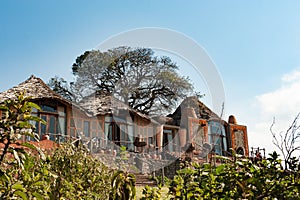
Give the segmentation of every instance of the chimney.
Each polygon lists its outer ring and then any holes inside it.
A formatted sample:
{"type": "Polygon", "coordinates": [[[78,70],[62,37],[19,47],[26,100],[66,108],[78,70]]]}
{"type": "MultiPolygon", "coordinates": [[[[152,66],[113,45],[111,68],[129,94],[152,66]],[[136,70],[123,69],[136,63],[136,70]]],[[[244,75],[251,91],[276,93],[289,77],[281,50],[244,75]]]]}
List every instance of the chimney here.
{"type": "Polygon", "coordinates": [[[234,115],[230,115],[228,121],[228,123],[233,124],[237,124],[237,123],[236,119],[234,115]]]}

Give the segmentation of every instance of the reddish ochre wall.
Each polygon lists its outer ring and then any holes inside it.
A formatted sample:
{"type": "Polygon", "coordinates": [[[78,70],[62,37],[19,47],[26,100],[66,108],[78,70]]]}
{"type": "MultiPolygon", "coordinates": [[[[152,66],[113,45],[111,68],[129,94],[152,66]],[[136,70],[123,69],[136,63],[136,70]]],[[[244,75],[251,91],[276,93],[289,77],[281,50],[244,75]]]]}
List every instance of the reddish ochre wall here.
{"type": "Polygon", "coordinates": [[[242,132],[243,130],[244,138],[244,142],[245,156],[249,156],[248,138],[247,133],[247,128],[246,126],[230,124],[231,141],[232,147],[235,151],[237,147],[235,143],[235,131],[241,130],[242,132]]]}

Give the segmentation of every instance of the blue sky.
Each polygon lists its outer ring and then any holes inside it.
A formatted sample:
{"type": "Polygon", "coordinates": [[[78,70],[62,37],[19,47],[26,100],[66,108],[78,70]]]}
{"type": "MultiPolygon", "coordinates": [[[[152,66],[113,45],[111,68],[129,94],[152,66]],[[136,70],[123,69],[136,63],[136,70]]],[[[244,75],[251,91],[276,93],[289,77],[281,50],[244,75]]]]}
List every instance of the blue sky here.
{"type": "Polygon", "coordinates": [[[110,36],[135,28],[152,27],[168,28],[182,33],[192,38],[206,50],[216,65],[223,79],[227,100],[226,110],[228,114],[235,114],[238,121],[248,126],[250,146],[272,146],[264,141],[270,140],[268,128],[272,121],[272,116],[278,116],[278,130],[283,130],[300,109],[297,87],[299,82],[300,50],[300,1],[290,1],[286,3],[279,1],[182,1],[177,0],[167,1],[45,1],[13,1],[0,1],[0,42],[1,78],[0,91],[5,90],[23,81],[33,74],[47,81],[56,74],[71,81],[71,66],[77,56],[95,47],[110,36]],[[285,105],[289,109],[282,109],[285,105]]]}

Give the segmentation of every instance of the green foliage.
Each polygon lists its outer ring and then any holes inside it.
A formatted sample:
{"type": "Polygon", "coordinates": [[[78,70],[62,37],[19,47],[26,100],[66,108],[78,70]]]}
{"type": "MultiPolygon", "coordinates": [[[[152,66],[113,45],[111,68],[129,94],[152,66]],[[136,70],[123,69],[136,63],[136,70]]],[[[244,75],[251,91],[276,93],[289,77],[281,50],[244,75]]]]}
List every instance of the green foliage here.
{"type": "Polygon", "coordinates": [[[45,156],[40,149],[31,144],[26,142],[20,144],[19,140],[23,136],[39,139],[38,137],[34,132],[35,127],[29,122],[33,121],[45,123],[42,119],[31,115],[31,112],[33,108],[40,110],[39,106],[31,102],[30,101],[30,97],[25,97],[25,93],[16,94],[16,98],[7,100],[1,103],[0,108],[4,114],[0,121],[0,130],[1,128],[0,143],[5,146],[1,152],[0,163],[0,199],[15,199],[13,198],[29,199],[38,198],[44,194],[45,179],[48,179],[45,175],[44,164],[40,165],[44,160],[45,156]],[[34,150],[33,153],[40,153],[33,157],[28,154],[29,150],[34,150]],[[38,169],[43,169],[36,172],[31,170],[38,169]],[[42,162],[37,162],[38,159],[42,162]]]}
{"type": "Polygon", "coordinates": [[[159,186],[158,188],[154,187],[149,187],[147,184],[143,189],[142,193],[142,197],[141,200],[147,200],[149,199],[154,200],[158,200],[162,199],[161,191],[161,187],[159,186]]]}
{"type": "Polygon", "coordinates": [[[151,177],[152,181],[153,179],[159,187],[165,186],[169,186],[171,180],[167,177],[165,176],[163,180],[162,176],[154,176],[156,177],[151,177]]]}
{"type": "Polygon", "coordinates": [[[215,167],[209,164],[204,164],[192,163],[190,166],[178,171],[177,174],[171,182],[169,189],[171,195],[176,199],[275,199],[297,199],[299,196],[300,183],[299,176],[299,170],[289,171],[282,170],[281,160],[278,160],[278,154],[274,153],[266,160],[264,160],[256,164],[245,158],[235,157],[231,159],[223,157],[217,157],[226,162],[215,167]]]}
{"type": "Polygon", "coordinates": [[[119,170],[113,175],[111,183],[111,190],[109,198],[111,200],[131,200],[135,199],[136,194],[135,183],[135,176],[132,174],[125,172],[121,170],[119,170]]]}
{"type": "Polygon", "coordinates": [[[16,99],[9,99],[0,104],[0,110],[2,110],[3,116],[0,121],[0,143],[4,144],[4,148],[0,155],[0,165],[2,165],[4,159],[7,154],[13,155],[16,161],[10,164],[14,164],[17,163],[21,168],[23,164],[23,159],[25,155],[24,148],[16,148],[12,146],[14,145],[22,145],[28,148],[33,148],[37,150],[34,146],[30,146],[28,143],[20,144],[18,141],[22,136],[34,138],[38,139],[38,135],[34,133],[34,129],[35,129],[34,125],[29,122],[33,121],[45,123],[45,121],[38,117],[30,115],[33,108],[40,109],[38,105],[29,101],[31,97],[25,97],[25,92],[16,95],[16,99]]]}
{"type": "Polygon", "coordinates": [[[51,155],[46,155],[38,148],[27,142],[21,143],[17,140],[22,136],[26,136],[38,138],[34,131],[34,126],[29,122],[34,121],[46,122],[37,117],[31,116],[31,108],[40,109],[37,105],[30,102],[30,97],[25,97],[23,93],[17,96],[16,100],[7,100],[0,105],[0,109],[4,112],[4,118],[1,118],[0,125],[1,130],[0,141],[5,147],[1,152],[0,175],[0,199],[35,199],[39,200],[48,199],[108,199],[108,195],[111,190],[110,184],[112,173],[110,170],[88,153],[86,149],[81,146],[76,147],[68,143],[61,144],[51,155]]]}
{"type": "Polygon", "coordinates": [[[76,147],[72,144],[64,143],[57,149],[51,158],[50,162],[51,166],[51,172],[57,175],[57,177],[53,183],[50,188],[51,194],[52,199],[58,199],[62,197],[71,199],[75,198],[90,199],[107,199],[110,189],[110,180],[112,173],[109,169],[97,160],[82,146],[76,147]]]}
{"type": "Polygon", "coordinates": [[[108,195],[111,190],[110,184],[112,173],[110,170],[92,156],[82,147],[77,148],[68,143],[63,143],[55,151],[53,155],[48,155],[45,160],[43,160],[33,155],[26,155],[24,161],[23,169],[16,167],[11,167],[1,174],[0,179],[0,199],[11,199],[19,197],[23,199],[33,199],[34,197],[37,199],[108,199],[108,195]]]}
{"type": "Polygon", "coordinates": [[[120,169],[124,171],[126,171],[126,167],[129,167],[127,166],[126,166],[126,162],[128,159],[128,151],[126,150],[126,146],[121,146],[115,161],[116,161],[117,167],[120,169]]]}

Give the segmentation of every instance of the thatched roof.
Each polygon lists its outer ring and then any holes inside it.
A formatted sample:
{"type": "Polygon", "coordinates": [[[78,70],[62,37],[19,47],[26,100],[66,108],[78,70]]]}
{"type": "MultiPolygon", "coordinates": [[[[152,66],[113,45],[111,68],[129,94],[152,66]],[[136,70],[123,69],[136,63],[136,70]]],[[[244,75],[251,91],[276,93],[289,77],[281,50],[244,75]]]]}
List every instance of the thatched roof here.
{"type": "Polygon", "coordinates": [[[46,98],[51,99],[55,99],[64,102],[68,104],[72,104],[70,101],[65,99],[61,96],[56,93],[47,85],[39,78],[38,78],[33,75],[25,81],[16,86],[1,93],[0,94],[0,102],[3,102],[4,100],[17,98],[16,97],[16,93],[25,92],[25,97],[30,97],[35,100],[36,99],[42,99],[46,98]]]}
{"type": "Polygon", "coordinates": [[[38,78],[33,75],[31,75],[27,80],[12,88],[0,93],[0,102],[2,102],[9,99],[15,99],[17,94],[21,92],[25,92],[25,97],[31,97],[33,101],[34,100],[46,99],[55,100],[67,105],[76,107],[78,109],[84,111],[84,110],[75,103],[68,100],[56,93],[46,84],[44,82],[42,79],[38,78]]]}
{"type": "Polygon", "coordinates": [[[93,116],[109,114],[115,114],[120,111],[126,111],[130,113],[133,113],[145,119],[151,120],[150,119],[147,115],[146,115],[139,112],[131,108],[127,105],[121,101],[112,96],[111,94],[103,92],[98,91],[88,96],[83,98],[83,100],[78,103],[87,113],[93,116]]]}
{"type": "Polygon", "coordinates": [[[181,118],[182,114],[182,111],[187,108],[193,108],[197,117],[197,118],[202,119],[208,120],[211,119],[220,119],[218,115],[215,113],[202,102],[196,96],[192,96],[186,98],[175,111],[173,114],[167,116],[173,118],[174,122],[174,125],[179,125],[180,123],[181,118]]]}

